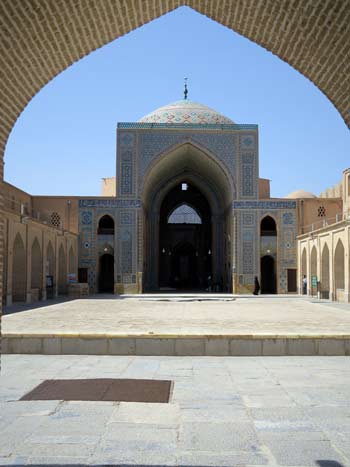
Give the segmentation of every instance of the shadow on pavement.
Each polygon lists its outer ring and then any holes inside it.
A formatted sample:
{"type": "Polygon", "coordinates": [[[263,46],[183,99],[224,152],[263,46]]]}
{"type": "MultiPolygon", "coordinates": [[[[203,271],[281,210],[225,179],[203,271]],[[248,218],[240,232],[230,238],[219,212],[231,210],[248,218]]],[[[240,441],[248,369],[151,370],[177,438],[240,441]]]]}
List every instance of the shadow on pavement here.
{"type": "MultiPolygon", "coordinates": [[[[163,465],[159,465],[135,464],[134,465],[128,464],[123,464],[119,463],[115,464],[104,463],[102,464],[92,464],[92,466],[97,467],[167,467],[163,465]]],[[[346,467],[343,465],[336,461],[328,460],[319,460],[315,462],[321,467],[346,467]]],[[[86,464],[59,464],[65,467],[86,467],[86,464]]],[[[58,464],[30,464],[33,467],[50,467],[58,464]]],[[[29,464],[10,464],[14,467],[23,467],[29,464]]],[[[4,467],[10,465],[8,464],[0,464],[0,467],[4,467]]],[[[214,465],[209,466],[212,467],[224,467],[219,465],[214,465]]],[[[177,467],[186,467],[188,466],[178,464],[177,467]]],[[[195,467],[210,467],[206,466],[203,465],[195,467]]]]}
{"type": "Polygon", "coordinates": [[[345,467],[344,465],[339,463],[339,462],[331,460],[319,460],[315,462],[320,466],[318,467],[345,467]]]}

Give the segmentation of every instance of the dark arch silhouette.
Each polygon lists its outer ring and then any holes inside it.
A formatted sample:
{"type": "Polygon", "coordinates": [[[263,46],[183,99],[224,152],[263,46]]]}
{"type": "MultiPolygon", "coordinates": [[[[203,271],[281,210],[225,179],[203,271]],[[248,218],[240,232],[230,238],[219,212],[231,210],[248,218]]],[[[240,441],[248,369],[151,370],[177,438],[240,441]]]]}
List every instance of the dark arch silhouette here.
{"type": "Polygon", "coordinates": [[[265,216],[261,221],[261,236],[276,236],[277,234],[276,222],[275,221],[271,216],[265,216]]]}
{"type": "Polygon", "coordinates": [[[115,227],[113,218],[109,215],[104,215],[99,221],[98,228],[98,232],[97,230],[98,235],[114,235],[114,231],[115,227]]]}

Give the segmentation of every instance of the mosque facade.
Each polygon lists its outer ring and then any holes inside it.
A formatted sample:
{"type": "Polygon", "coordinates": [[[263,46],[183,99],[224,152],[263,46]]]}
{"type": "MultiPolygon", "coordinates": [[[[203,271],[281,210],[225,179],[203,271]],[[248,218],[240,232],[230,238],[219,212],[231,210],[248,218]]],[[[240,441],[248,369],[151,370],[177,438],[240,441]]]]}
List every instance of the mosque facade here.
{"type": "MultiPolygon", "coordinates": [[[[6,255],[4,281],[4,301],[46,299],[49,286],[51,295],[89,289],[89,293],[106,292],[129,294],[146,292],[199,291],[241,293],[252,293],[257,279],[263,294],[282,294],[303,292],[304,275],[308,280],[307,294],[316,292],[311,286],[315,277],[320,284],[322,273],[321,252],[317,253],[316,264],[305,258],[304,245],[310,241],[312,231],[345,222],[342,242],[344,249],[343,281],[323,280],[329,297],[349,302],[349,229],[346,216],[349,208],[349,171],[345,171],[340,189],[318,197],[302,190],[292,193],[285,198],[270,198],[270,181],[259,177],[259,132],[257,124],[240,124],[201,104],[185,99],[157,109],[136,122],[120,122],[117,127],[117,141],[116,176],[104,179],[102,195],[97,197],[61,196],[32,196],[6,183],[2,187],[5,200],[6,255]]],[[[333,263],[333,247],[329,246],[329,264],[333,263]]],[[[332,266],[328,265],[328,276],[332,275],[332,266]]]]}

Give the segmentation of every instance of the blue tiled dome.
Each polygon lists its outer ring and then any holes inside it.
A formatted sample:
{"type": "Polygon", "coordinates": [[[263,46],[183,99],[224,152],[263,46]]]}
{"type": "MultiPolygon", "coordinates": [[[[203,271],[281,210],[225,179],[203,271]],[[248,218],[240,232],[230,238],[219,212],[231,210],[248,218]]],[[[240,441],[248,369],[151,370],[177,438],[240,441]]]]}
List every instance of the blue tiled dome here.
{"type": "Polygon", "coordinates": [[[180,100],[157,109],[140,119],[139,122],[146,123],[170,123],[189,124],[233,124],[234,122],[230,119],[222,115],[216,111],[204,105],[188,100],[180,100]]]}

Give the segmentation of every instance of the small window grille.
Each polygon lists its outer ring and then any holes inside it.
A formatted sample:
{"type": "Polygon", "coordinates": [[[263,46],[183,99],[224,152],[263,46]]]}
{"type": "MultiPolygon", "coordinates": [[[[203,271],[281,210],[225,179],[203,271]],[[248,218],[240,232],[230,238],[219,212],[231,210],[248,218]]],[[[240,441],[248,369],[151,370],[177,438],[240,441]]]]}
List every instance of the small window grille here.
{"type": "Polygon", "coordinates": [[[326,215],[326,210],[324,206],[320,206],[318,209],[318,217],[325,217],[326,215]]]}
{"type": "Polygon", "coordinates": [[[61,219],[60,215],[56,212],[52,212],[50,219],[50,222],[53,227],[60,228],[61,224],[61,219]]]}

